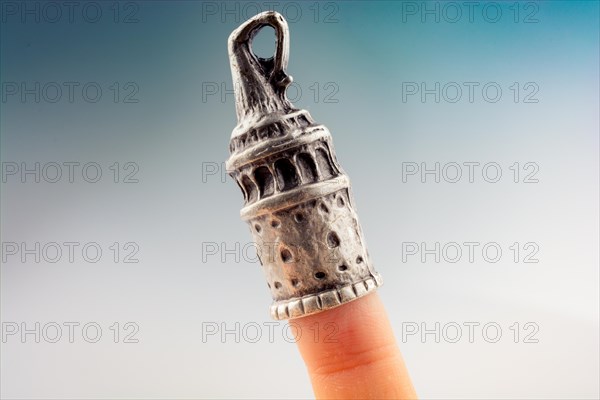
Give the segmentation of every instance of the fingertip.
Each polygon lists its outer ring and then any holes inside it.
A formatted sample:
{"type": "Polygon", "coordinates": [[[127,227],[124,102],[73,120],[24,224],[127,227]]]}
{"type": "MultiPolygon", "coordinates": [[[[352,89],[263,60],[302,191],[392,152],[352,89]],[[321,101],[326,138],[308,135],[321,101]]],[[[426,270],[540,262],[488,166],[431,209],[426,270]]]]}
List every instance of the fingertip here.
{"type": "Polygon", "coordinates": [[[416,398],[414,390],[403,361],[384,307],[379,297],[375,292],[338,307],[319,313],[291,320],[290,323],[296,325],[298,329],[297,343],[310,375],[317,398],[416,398]]]}

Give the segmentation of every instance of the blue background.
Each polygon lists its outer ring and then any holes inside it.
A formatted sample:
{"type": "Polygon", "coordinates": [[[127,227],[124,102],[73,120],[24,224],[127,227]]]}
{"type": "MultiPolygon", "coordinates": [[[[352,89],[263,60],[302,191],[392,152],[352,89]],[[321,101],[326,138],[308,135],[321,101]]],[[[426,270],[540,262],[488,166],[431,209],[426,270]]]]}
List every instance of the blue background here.
{"type": "MultiPolygon", "coordinates": [[[[478,3],[471,16],[463,2],[348,2],[279,2],[272,6],[289,20],[291,41],[288,71],[296,80],[288,96],[331,130],[339,160],[352,180],[356,203],[372,259],[385,282],[380,291],[419,395],[426,398],[597,398],[599,394],[598,321],[598,210],[599,2],[559,2],[478,3]],[[407,243],[423,244],[431,250],[436,244],[479,242],[473,263],[464,253],[458,262],[406,254],[407,243]],[[436,323],[449,328],[437,343],[434,334],[403,336],[408,326],[435,330],[436,323]],[[485,243],[497,243],[503,254],[497,263],[485,261],[480,250],[485,243]],[[480,331],[487,322],[502,327],[502,339],[490,344],[480,331]],[[503,176],[495,183],[487,182],[481,171],[485,163],[499,164],[503,176]],[[501,87],[502,94],[495,103],[485,98],[481,88],[489,82],[501,87]],[[439,103],[434,95],[407,94],[406,87],[433,88],[440,83],[439,103]],[[535,325],[537,343],[525,343],[527,321],[535,325]],[[440,164],[439,184],[431,174],[420,177],[422,162],[429,170],[440,164]],[[537,246],[536,263],[523,262],[530,242],[537,246]],[[524,183],[527,163],[534,163],[536,183],[524,183]],[[454,344],[448,338],[455,323],[462,327],[462,337],[454,344]],[[452,162],[462,166],[462,179],[451,184],[453,175],[452,162]],[[465,162],[480,162],[470,183],[465,162]],[[409,163],[417,163],[419,174],[402,177],[409,163]],[[479,323],[471,344],[465,322],[479,323]],[[464,82],[477,82],[472,103],[464,82]],[[520,243],[517,263],[509,246],[520,243]],[[517,161],[520,174],[515,184],[512,167],[517,161]],[[462,97],[454,103],[456,85],[463,89],[462,97]],[[519,323],[517,344],[511,327],[519,323]]],[[[73,184],[64,177],[55,183],[19,173],[3,177],[1,196],[2,239],[1,300],[2,322],[27,323],[97,322],[103,329],[102,341],[88,344],[79,333],[72,344],[64,337],[56,343],[11,335],[1,345],[1,395],[10,398],[311,398],[310,382],[294,344],[286,340],[284,322],[274,326],[274,340],[267,338],[270,296],[258,264],[248,257],[249,231],[239,217],[243,195],[222,170],[236,118],[226,43],[229,33],[257,11],[270,9],[266,3],[174,1],[77,3],[71,20],[64,4],[51,2],[63,12],[60,18],[43,2],[2,2],[1,53],[2,99],[0,117],[2,171],[13,166],[71,162],[100,164],[103,178],[89,184],[77,169],[73,184]],[[55,263],[7,254],[7,243],[71,242],[100,244],[104,256],[94,264],[77,253],[73,263],[64,256],[55,263]],[[34,95],[9,94],[24,81],[28,89],[53,83],[78,82],[72,102],[64,91],[55,103],[51,85],[37,103],[34,95]],[[113,343],[112,323],[136,322],[138,343],[113,343]],[[103,89],[97,103],[85,98],[80,89],[91,81],[103,89]],[[122,263],[129,241],[137,244],[136,263],[122,263]],[[210,325],[239,332],[239,344],[234,334],[205,336],[210,325]],[[116,263],[109,247],[116,241],[122,250],[116,263]],[[123,183],[135,165],[137,182],[123,183]],[[246,337],[254,335],[256,323],[262,336],[254,343],[246,337]],[[117,184],[110,165],[119,162],[117,184]],[[21,15],[25,3],[34,13],[21,15]]],[[[273,46],[262,34],[256,50],[267,53],[273,46]]]]}

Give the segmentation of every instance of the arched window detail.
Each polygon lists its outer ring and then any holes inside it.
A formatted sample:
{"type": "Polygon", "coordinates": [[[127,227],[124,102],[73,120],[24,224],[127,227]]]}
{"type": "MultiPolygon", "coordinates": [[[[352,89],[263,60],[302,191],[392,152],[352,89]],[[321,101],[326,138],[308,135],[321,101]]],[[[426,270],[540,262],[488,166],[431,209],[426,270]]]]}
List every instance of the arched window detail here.
{"type": "Polygon", "coordinates": [[[274,179],[272,174],[270,170],[266,166],[262,166],[257,168],[254,172],[254,178],[257,183],[259,192],[259,196],[261,199],[270,195],[274,194],[275,188],[274,179]]]}
{"type": "Polygon", "coordinates": [[[318,178],[317,170],[315,162],[310,154],[306,153],[300,153],[297,157],[297,164],[304,183],[308,183],[317,182],[318,178]]]}
{"type": "Polygon", "coordinates": [[[242,175],[242,177],[241,182],[247,195],[247,201],[248,203],[252,203],[256,201],[258,197],[258,193],[256,185],[252,181],[248,176],[244,175],[242,175]]]}
{"type": "Polygon", "coordinates": [[[295,167],[289,159],[281,159],[275,162],[275,168],[278,186],[281,191],[289,190],[299,185],[299,179],[298,174],[295,167]]]}
{"type": "Polygon", "coordinates": [[[334,176],[334,170],[330,159],[328,153],[325,149],[321,148],[317,148],[315,152],[316,156],[317,164],[319,169],[320,175],[322,179],[329,179],[334,176]]]}

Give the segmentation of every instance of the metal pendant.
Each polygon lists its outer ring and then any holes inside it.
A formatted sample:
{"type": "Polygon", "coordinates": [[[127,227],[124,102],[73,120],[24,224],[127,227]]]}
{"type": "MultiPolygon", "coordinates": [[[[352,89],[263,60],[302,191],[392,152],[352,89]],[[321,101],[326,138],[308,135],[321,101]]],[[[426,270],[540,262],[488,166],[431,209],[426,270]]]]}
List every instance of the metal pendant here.
{"type": "Polygon", "coordinates": [[[286,97],[286,89],[293,79],[286,72],[289,48],[289,31],[286,21],[280,14],[271,11],[259,14],[247,21],[234,31],[229,38],[228,47],[235,93],[238,124],[232,132],[227,170],[240,187],[244,195],[245,205],[241,211],[241,217],[249,224],[274,302],[270,309],[273,319],[296,318],[326,310],[356,299],[372,291],[383,282],[372,266],[354,206],[349,179],[337,162],[330,133],[326,127],[316,123],[306,110],[296,109],[286,97]],[[252,53],[252,41],[257,32],[265,26],[272,26],[276,33],[276,49],[274,57],[265,60],[252,53]]]}

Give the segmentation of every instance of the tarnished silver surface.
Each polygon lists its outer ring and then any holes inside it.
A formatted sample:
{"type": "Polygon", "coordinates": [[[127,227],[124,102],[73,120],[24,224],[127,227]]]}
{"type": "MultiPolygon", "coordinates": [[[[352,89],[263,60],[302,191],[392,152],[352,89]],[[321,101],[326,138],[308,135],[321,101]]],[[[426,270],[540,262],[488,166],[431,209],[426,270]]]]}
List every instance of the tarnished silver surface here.
{"type": "Polygon", "coordinates": [[[235,94],[238,123],[232,133],[227,171],[242,189],[245,201],[241,216],[249,225],[258,249],[261,262],[274,302],[270,308],[273,319],[295,318],[329,309],[363,296],[381,285],[381,279],[371,264],[355,209],[348,178],[337,162],[330,133],[326,127],[315,122],[307,111],[294,108],[286,96],[286,89],[293,79],[286,73],[289,47],[289,33],[287,23],[281,15],[275,12],[264,12],[248,20],[230,35],[228,45],[235,94]],[[252,53],[252,39],[263,26],[272,26],[276,33],[276,51],[274,57],[265,60],[252,53]]]}

